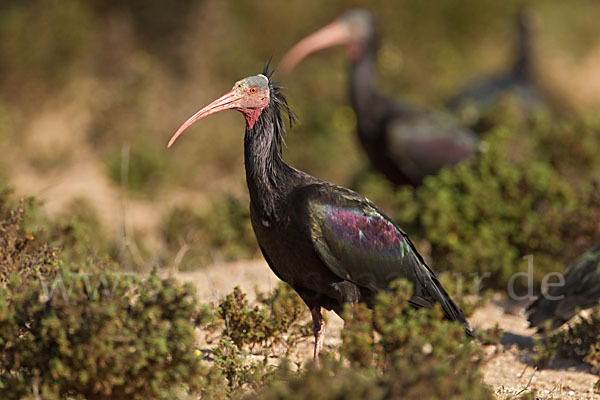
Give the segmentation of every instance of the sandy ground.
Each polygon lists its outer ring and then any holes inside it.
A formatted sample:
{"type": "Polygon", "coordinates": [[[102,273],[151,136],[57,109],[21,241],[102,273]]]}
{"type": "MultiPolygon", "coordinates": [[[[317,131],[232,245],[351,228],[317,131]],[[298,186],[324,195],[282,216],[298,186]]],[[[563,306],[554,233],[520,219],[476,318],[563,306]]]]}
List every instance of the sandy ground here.
{"type": "MultiPolygon", "coordinates": [[[[477,310],[469,320],[475,327],[485,329],[498,324],[504,332],[500,345],[482,347],[487,359],[483,369],[484,381],[492,386],[500,399],[509,399],[526,392],[535,390],[538,399],[600,399],[600,395],[593,393],[593,386],[598,377],[591,373],[588,365],[570,360],[555,360],[548,369],[538,371],[529,361],[533,348],[533,340],[534,330],[528,328],[523,311],[523,303],[508,302],[498,296],[485,306],[477,310]]],[[[173,273],[179,280],[192,282],[197,288],[199,298],[203,301],[215,302],[224,295],[231,292],[235,286],[239,286],[252,297],[255,288],[262,291],[272,290],[277,286],[278,280],[263,260],[217,264],[198,271],[173,273]]],[[[326,350],[335,350],[340,343],[340,332],[344,322],[332,312],[327,313],[328,324],[325,345],[326,350]]],[[[313,341],[309,339],[299,345],[296,356],[301,360],[311,358],[313,341]]]]}
{"type": "Polygon", "coordinates": [[[591,373],[588,365],[572,360],[555,360],[551,363],[550,368],[538,371],[529,360],[533,350],[533,338],[536,330],[529,328],[523,311],[525,303],[515,303],[496,298],[485,306],[478,309],[470,319],[472,324],[479,328],[485,329],[492,327],[497,323],[504,332],[500,345],[483,347],[488,359],[483,371],[485,382],[493,386],[499,398],[512,398],[525,389],[527,391],[536,390],[537,398],[544,399],[571,398],[576,399],[600,399],[600,395],[594,394],[593,386],[599,377],[591,373]]]}

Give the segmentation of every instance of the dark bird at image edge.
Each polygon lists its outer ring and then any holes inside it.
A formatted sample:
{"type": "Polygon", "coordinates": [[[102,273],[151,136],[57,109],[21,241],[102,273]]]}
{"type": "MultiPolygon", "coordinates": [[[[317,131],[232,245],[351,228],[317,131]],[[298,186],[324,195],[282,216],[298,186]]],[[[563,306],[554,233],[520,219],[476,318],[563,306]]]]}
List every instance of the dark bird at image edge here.
{"type": "Polygon", "coordinates": [[[597,306],[600,299],[600,245],[597,245],[576,259],[566,270],[564,277],[564,284],[550,287],[546,294],[542,294],[532,303],[526,309],[530,326],[542,331],[547,327],[555,330],[576,315],[578,310],[582,310],[597,306]]]}
{"type": "Polygon", "coordinates": [[[251,222],[262,253],[273,272],[295,290],[311,310],[315,340],[314,356],[316,361],[323,342],[324,322],[321,315],[321,307],[341,313],[344,303],[370,302],[378,291],[388,289],[390,283],[397,278],[405,278],[413,284],[413,295],[410,301],[415,307],[430,307],[437,301],[448,319],[462,323],[467,334],[473,335],[462,312],[446,292],[405,233],[378,207],[360,194],[313,177],[286,164],[282,158],[282,138],[285,128],[282,112],[287,113],[291,125],[294,117],[279,87],[273,82],[267,66],[262,74],[242,79],[235,84],[232,90],[194,114],[178,129],[169,142],[169,148],[181,133],[198,120],[213,113],[227,109],[236,109],[244,115],[246,122],[244,149],[246,176],[250,197],[251,222]]]}

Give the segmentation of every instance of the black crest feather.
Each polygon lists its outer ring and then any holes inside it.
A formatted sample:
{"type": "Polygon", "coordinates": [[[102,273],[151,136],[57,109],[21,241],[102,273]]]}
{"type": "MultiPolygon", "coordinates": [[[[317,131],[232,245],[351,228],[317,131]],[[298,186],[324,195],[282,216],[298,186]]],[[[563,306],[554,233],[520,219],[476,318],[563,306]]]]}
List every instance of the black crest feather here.
{"type": "Polygon", "coordinates": [[[287,134],[287,130],[283,120],[282,112],[287,115],[290,129],[298,121],[294,113],[289,105],[285,96],[282,92],[283,86],[278,82],[273,80],[275,69],[270,67],[271,59],[269,59],[265,65],[262,74],[267,77],[269,81],[270,99],[270,103],[268,109],[264,111],[274,113],[275,130],[277,134],[277,142],[285,144],[285,140],[284,138],[287,134]]]}

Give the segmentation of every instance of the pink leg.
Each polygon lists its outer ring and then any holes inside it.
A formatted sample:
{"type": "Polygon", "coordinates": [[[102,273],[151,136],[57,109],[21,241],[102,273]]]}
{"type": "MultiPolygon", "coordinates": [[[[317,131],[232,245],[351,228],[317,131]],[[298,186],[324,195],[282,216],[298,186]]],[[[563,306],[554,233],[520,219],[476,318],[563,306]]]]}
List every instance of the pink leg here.
{"type": "Polygon", "coordinates": [[[315,338],[314,357],[317,366],[320,366],[319,355],[323,345],[323,336],[325,329],[325,323],[322,317],[319,306],[311,308],[311,312],[313,321],[313,330],[315,338]]]}

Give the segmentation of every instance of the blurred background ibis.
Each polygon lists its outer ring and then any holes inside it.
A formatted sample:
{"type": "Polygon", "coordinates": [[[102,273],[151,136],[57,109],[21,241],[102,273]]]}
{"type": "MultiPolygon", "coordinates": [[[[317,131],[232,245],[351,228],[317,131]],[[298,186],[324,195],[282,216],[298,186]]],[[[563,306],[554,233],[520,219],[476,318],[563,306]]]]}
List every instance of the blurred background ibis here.
{"type": "Polygon", "coordinates": [[[478,148],[478,138],[471,132],[462,128],[449,116],[431,112],[395,99],[391,99],[379,94],[376,88],[376,69],[377,33],[373,17],[368,10],[356,9],[345,12],[332,23],[303,39],[287,52],[281,64],[284,71],[291,71],[297,63],[312,52],[332,46],[345,44],[351,62],[350,83],[350,93],[351,101],[357,120],[357,131],[360,142],[374,168],[381,172],[392,182],[397,185],[409,184],[415,186],[420,185],[425,176],[435,174],[445,166],[452,165],[476,152],[478,148]]]}
{"type": "MultiPolygon", "coordinates": [[[[467,84],[458,94],[448,101],[447,105],[452,110],[461,114],[463,120],[470,125],[476,127],[480,121],[480,110],[491,109],[502,96],[509,95],[513,97],[520,112],[527,114],[535,109],[545,105],[545,101],[542,93],[536,82],[534,55],[534,42],[540,19],[536,13],[528,9],[521,9],[517,15],[514,32],[515,39],[513,54],[514,60],[512,66],[505,74],[498,76],[478,79],[467,84]]],[[[478,130],[485,130],[486,126],[479,126],[478,130]]]]}
{"type": "Polygon", "coordinates": [[[196,121],[208,115],[227,109],[236,109],[244,115],[246,122],[244,149],[246,176],[250,197],[250,218],[262,254],[275,274],[293,287],[311,310],[315,340],[314,356],[316,361],[323,342],[324,322],[321,315],[321,307],[341,313],[344,303],[370,302],[378,291],[387,289],[394,279],[403,278],[411,282],[414,288],[411,304],[417,307],[429,307],[438,302],[448,319],[462,323],[467,334],[471,334],[465,316],[445,291],[405,233],[379,208],[360,194],[321,180],[294,168],[284,162],[281,155],[284,126],[282,113],[286,113],[291,124],[293,117],[285,97],[271,80],[271,75],[266,67],[264,73],[239,80],[229,92],[203,108],[191,117],[178,129],[169,142],[170,147],[180,134],[196,121]]]}

